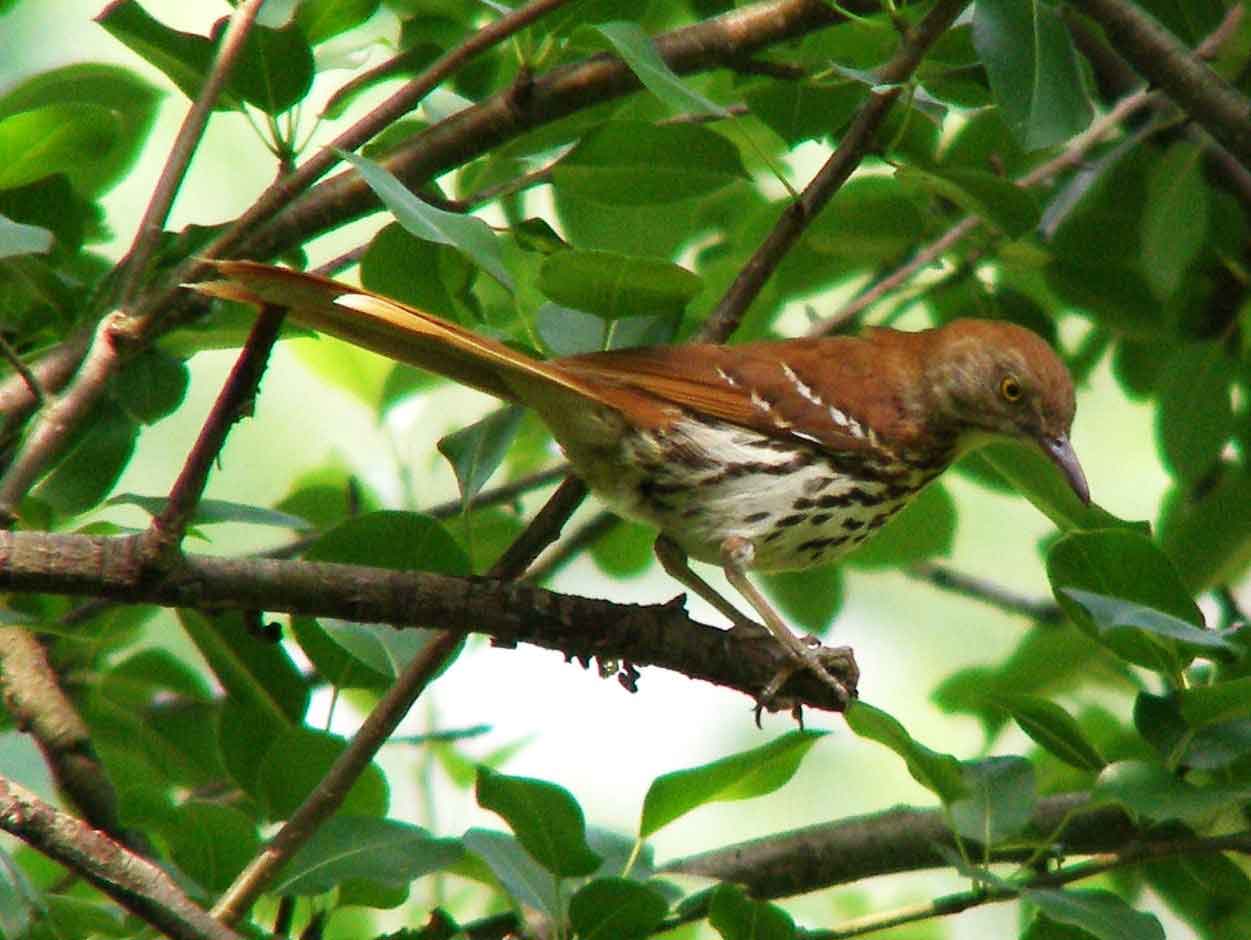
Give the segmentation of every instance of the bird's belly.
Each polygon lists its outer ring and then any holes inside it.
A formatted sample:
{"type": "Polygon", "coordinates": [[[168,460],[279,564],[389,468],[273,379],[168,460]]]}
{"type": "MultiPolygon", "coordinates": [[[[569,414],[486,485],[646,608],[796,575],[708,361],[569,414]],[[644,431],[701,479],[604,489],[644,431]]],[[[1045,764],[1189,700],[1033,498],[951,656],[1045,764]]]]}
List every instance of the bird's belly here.
{"type": "Polygon", "coordinates": [[[867,460],[861,455],[837,455],[799,441],[772,437],[721,422],[701,421],[697,429],[682,428],[682,435],[637,433],[624,440],[622,460],[612,471],[585,474],[592,489],[617,512],[654,525],[693,558],[720,564],[722,544],[731,536],[748,540],[755,549],[749,567],[765,571],[812,567],[836,560],[871,537],[935,475],[935,471],[920,472],[891,460],[867,460]]]}

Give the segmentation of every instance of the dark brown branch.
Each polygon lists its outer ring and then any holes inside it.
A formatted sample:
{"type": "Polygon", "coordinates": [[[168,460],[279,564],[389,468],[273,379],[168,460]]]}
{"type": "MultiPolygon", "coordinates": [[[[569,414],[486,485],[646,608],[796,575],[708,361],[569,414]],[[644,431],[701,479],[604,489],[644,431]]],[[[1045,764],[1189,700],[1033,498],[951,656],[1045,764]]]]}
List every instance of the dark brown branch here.
{"type": "Polygon", "coordinates": [[[130,852],[85,822],[55,809],[25,789],[0,776],[0,828],[83,877],[121,906],[176,940],[239,940],[239,935],[213,919],[189,899],[166,872],[141,857],[130,852]]]}
{"type": "Polygon", "coordinates": [[[17,727],[30,734],[38,745],[60,794],[77,809],[89,824],[144,855],[148,850],[146,843],[123,831],[117,813],[117,794],[91,743],[89,729],[66,694],[37,637],[24,627],[0,627],[0,685],[5,709],[17,727]]]}
{"type": "Polygon", "coordinates": [[[926,51],[950,26],[971,0],[939,0],[919,23],[905,35],[898,51],[878,72],[879,82],[886,87],[875,88],[848,128],[835,151],[796,200],[788,206],[766,239],[751,257],[702,326],[699,335],[702,341],[720,342],[728,337],[784,256],[863,160],[891,107],[903,92],[902,85],[918,67],[926,51]]]}
{"type": "MultiPolygon", "coordinates": [[[[955,848],[954,839],[943,812],[935,809],[898,808],[879,813],[830,822],[721,848],[668,863],[663,870],[743,884],[755,898],[782,898],[892,873],[947,867],[950,863],[937,847],[955,848]]],[[[1041,837],[1057,835],[1057,844],[1069,855],[1119,851],[1132,844],[1153,838],[1152,834],[1135,826],[1121,809],[1111,806],[1091,807],[1089,793],[1069,793],[1039,799],[1032,818],[1031,831],[1041,837]]],[[[1023,861],[1035,856],[1034,846],[992,851],[994,861],[1023,861]]]]}
{"type": "MultiPolygon", "coordinates": [[[[666,668],[754,696],[790,661],[779,645],[765,638],[758,642],[691,620],[679,601],[655,605],[626,605],[550,592],[530,584],[498,580],[524,570],[534,556],[515,548],[497,567],[493,577],[456,578],[426,573],[404,573],[360,566],[261,559],[238,560],[190,555],[160,577],[146,576],[143,551],[136,538],[107,538],[28,532],[0,532],[0,590],[63,594],[178,607],[282,612],[406,626],[435,625],[460,633],[481,632],[503,645],[528,643],[583,660],[598,657],[666,668]]],[[[807,671],[795,674],[782,691],[782,698],[830,711],[836,705],[828,688],[807,671]]]]}
{"type": "Polygon", "coordinates": [[[285,310],[266,306],[261,311],[205,422],[170,492],[166,507],[153,520],[144,537],[150,565],[160,565],[169,561],[171,553],[176,553],[203,493],[210,472],[233,424],[249,411],[283,322],[285,310]]]}
{"type": "Polygon", "coordinates": [[[1245,166],[1251,169],[1251,102],[1203,62],[1200,55],[1188,49],[1140,7],[1125,0],[1073,0],[1072,6],[1088,15],[1101,26],[1112,45],[1150,82],[1164,91],[1190,116],[1231,152],[1245,166]]]}
{"type": "Polygon", "coordinates": [[[125,307],[136,295],[143,282],[152,253],[159,239],[169,212],[221,91],[244,47],[245,42],[264,0],[248,0],[235,7],[213,62],[195,101],[182,123],[140,223],[129,252],[123,262],[125,269],[119,304],[125,307]]]}
{"type": "Polygon", "coordinates": [[[433,678],[460,646],[461,635],[445,631],[433,637],[396,680],[366,718],[352,740],[315,788],[263,849],[239,875],[213,908],[212,915],[225,924],[235,924],[268,885],[286,862],[342,804],[351,788],[433,678]]]}

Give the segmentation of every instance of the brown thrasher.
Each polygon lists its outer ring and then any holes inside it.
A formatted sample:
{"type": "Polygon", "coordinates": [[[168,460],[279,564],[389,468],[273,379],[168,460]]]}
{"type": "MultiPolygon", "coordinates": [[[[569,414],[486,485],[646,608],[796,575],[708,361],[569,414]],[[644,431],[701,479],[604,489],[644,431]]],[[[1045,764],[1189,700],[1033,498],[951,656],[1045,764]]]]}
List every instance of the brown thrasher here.
{"type": "MultiPolygon", "coordinates": [[[[213,262],[226,279],[191,286],[211,296],[284,308],[310,326],[537,411],[581,477],[613,510],[659,528],[656,552],[666,571],[729,617],[737,630],[760,630],[688,567],[687,556],[718,565],[796,662],[811,669],[846,703],[848,692],[807,643],[794,634],[747,578],[747,572],[805,568],[832,561],[865,541],[962,453],[995,437],[1030,441],[1055,463],[1082,502],[1090,501],[1087,484],[1068,437],[1076,408],[1070,374],[1044,339],[1010,323],[966,319],[916,333],[872,328],[864,336],[761,341],[732,346],[698,344],[630,349],[541,361],[432,315],[352,286],[283,268],[242,261],[213,262]]],[[[842,658],[843,673],[854,687],[856,666],[849,650],[824,650],[842,658]]],[[[761,696],[767,703],[794,668],[782,672],[761,696]]]]}

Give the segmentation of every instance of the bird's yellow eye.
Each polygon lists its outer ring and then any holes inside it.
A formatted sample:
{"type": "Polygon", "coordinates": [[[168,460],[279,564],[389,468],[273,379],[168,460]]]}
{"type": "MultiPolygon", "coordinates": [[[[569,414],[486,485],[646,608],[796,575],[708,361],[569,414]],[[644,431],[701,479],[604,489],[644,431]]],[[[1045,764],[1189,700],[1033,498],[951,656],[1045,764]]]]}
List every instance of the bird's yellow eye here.
{"type": "Polygon", "coordinates": [[[1000,393],[1007,402],[1014,403],[1021,399],[1023,392],[1022,387],[1018,379],[1015,376],[1009,375],[1002,379],[999,387],[1000,393]]]}

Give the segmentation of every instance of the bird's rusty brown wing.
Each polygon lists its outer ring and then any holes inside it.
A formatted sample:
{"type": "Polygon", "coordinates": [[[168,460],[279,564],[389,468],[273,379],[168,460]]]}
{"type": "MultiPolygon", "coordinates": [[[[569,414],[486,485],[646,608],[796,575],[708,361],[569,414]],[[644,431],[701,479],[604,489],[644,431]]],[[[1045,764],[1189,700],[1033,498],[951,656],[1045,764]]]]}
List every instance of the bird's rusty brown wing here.
{"type": "MultiPolygon", "coordinates": [[[[607,383],[640,390],[664,402],[775,437],[800,439],[837,451],[868,451],[877,446],[864,420],[816,389],[819,383],[812,371],[820,364],[804,354],[807,341],[786,342],[786,359],[782,359],[783,344],[765,342],[737,346],[691,345],[668,347],[649,347],[588,354],[556,360],[564,370],[592,384],[607,383]]],[[[856,357],[855,340],[847,340],[846,349],[827,345],[826,354],[841,352],[856,357]]]]}

